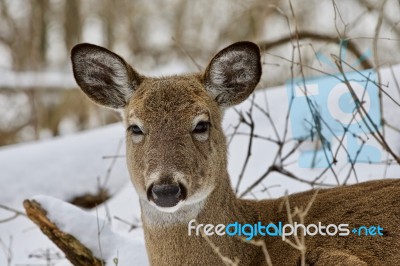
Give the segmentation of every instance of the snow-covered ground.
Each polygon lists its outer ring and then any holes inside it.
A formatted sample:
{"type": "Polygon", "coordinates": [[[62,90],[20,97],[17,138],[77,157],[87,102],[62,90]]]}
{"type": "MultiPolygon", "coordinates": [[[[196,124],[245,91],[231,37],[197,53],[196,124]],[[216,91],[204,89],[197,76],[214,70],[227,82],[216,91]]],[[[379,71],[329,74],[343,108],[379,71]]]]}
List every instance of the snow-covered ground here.
{"type": "Polygon", "coordinates": [[[2,71],[2,78],[0,81],[0,87],[5,88],[21,89],[38,88],[49,88],[70,89],[76,87],[76,83],[73,76],[72,71],[58,72],[53,71],[51,72],[36,72],[30,71],[24,72],[2,71]]]}
{"type": "MultiPolygon", "coordinates": [[[[146,265],[147,260],[140,220],[140,210],[136,193],[131,185],[123,157],[118,157],[113,165],[112,155],[124,155],[124,129],[120,123],[106,127],[52,140],[6,147],[0,149],[0,204],[22,210],[22,201],[27,198],[33,198],[42,204],[49,212],[49,216],[64,230],[71,233],[93,250],[95,254],[104,258],[112,264],[113,259],[118,258],[118,266],[131,265],[134,260],[136,265],[146,265]],[[105,185],[114,196],[95,210],[85,211],[63,202],[86,192],[96,192],[99,184],[105,185]],[[97,235],[98,229],[101,233],[98,239],[97,235]]],[[[7,257],[3,249],[9,247],[12,252],[12,265],[23,265],[46,262],[46,258],[34,258],[30,255],[42,255],[49,251],[54,253],[58,250],[27,218],[20,216],[10,222],[0,224],[0,265],[7,265],[7,257]]],[[[284,134],[288,105],[287,88],[279,87],[256,91],[255,102],[262,107],[268,106],[271,117],[280,136],[284,134]]],[[[251,158],[240,187],[241,192],[265,172],[274,159],[278,147],[274,143],[255,138],[251,158]]],[[[249,197],[265,198],[281,196],[287,191],[291,193],[308,189],[310,186],[277,173],[272,173],[249,197]],[[268,193],[260,191],[268,186],[268,193]]],[[[236,185],[238,176],[241,171],[248,144],[248,136],[237,134],[229,145],[229,170],[233,185],[236,185]]],[[[359,181],[381,178],[399,178],[399,165],[356,163],[355,170],[359,181]]],[[[293,162],[285,168],[306,180],[313,180],[323,169],[300,168],[296,162],[299,154],[296,150],[286,162],[293,162]]],[[[383,115],[388,123],[400,129],[399,106],[384,94],[383,99],[383,115]]],[[[257,109],[253,109],[253,116],[256,126],[256,133],[262,136],[275,138],[274,130],[266,116],[257,109]]],[[[396,100],[400,102],[400,95],[396,88],[391,69],[382,69],[382,84],[390,85],[383,89],[396,100]]],[[[386,140],[396,153],[400,154],[400,133],[386,127],[386,140]]],[[[236,111],[229,109],[225,115],[224,126],[228,135],[232,133],[239,118],[236,111]]],[[[347,175],[349,168],[345,154],[339,154],[338,163],[334,168],[342,182],[347,175]]],[[[334,177],[329,171],[319,180],[329,184],[337,184],[334,177]]],[[[13,213],[0,209],[0,220],[10,217],[13,213]]],[[[248,110],[251,99],[236,108],[238,110],[248,110]]],[[[392,69],[400,83],[400,65],[392,69]]],[[[52,259],[53,263],[69,265],[64,259],[52,259]]],[[[248,128],[242,125],[237,132],[248,132],[248,128]]],[[[349,183],[356,183],[356,178],[353,173],[349,179],[349,183]]],[[[388,158],[387,153],[381,150],[382,160],[388,158]]],[[[372,137],[366,143],[377,146],[372,137]]],[[[291,150],[288,145],[283,154],[291,150]]],[[[289,126],[289,137],[292,132],[289,126]]]]}

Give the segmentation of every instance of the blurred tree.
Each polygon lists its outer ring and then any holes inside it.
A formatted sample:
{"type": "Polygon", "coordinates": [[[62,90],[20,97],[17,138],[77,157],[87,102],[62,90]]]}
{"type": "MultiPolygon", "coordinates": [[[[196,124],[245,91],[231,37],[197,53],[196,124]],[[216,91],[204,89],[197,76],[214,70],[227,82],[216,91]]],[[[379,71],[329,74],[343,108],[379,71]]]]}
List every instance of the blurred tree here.
{"type": "Polygon", "coordinates": [[[80,0],[65,0],[65,16],[64,20],[65,42],[66,49],[69,50],[76,44],[80,42],[82,34],[82,23],[80,5],[80,0]]]}
{"type": "Polygon", "coordinates": [[[30,59],[24,63],[26,69],[41,69],[46,66],[47,33],[48,21],[49,0],[35,0],[31,1],[30,12],[30,18],[27,22],[29,35],[28,33],[26,40],[25,47],[29,47],[28,52],[29,56],[25,56],[30,59]]]}
{"type": "Polygon", "coordinates": [[[103,32],[105,43],[104,41],[104,46],[110,48],[108,49],[112,49],[114,46],[115,38],[114,34],[115,32],[116,20],[115,13],[116,9],[116,5],[114,1],[103,0],[101,4],[101,8],[99,13],[101,18],[103,22],[103,32]]]}
{"type": "Polygon", "coordinates": [[[46,65],[47,33],[47,28],[48,22],[47,17],[49,5],[49,0],[35,0],[24,3],[26,8],[20,12],[25,16],[18,17],[14,16],[10,13],[10,4],[4,0],[0,0],[1,20],[3,27],[0,28],[0,41],[9,48],[12,60],[12,68],[15,70],[28,70],[41,68],[46,65]]]}

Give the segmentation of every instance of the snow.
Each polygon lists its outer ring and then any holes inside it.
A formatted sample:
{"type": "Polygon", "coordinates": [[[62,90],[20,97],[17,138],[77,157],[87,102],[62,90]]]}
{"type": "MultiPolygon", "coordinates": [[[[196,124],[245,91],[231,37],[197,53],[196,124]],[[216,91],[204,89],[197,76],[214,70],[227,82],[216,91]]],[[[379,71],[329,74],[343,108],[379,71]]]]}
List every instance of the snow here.
{"type": "MultiPolygon", "coordinates": [[[[136,265],[147,265],[147,260],[143,232],[140,223],[140,208],[137,195],[130,182],[124,158],[117,158],[107,182],[105,180],[113,159],[103,159],[103,156],[125,155],[124,130],[122,124],[114,124],[102,128],[51,140],[0,148],[0,185],[3,189],[0,195],[0,203],[22,211],[21,202],[26,198],[36,199],[48,212],[51,219],[57,223],[63,230],[74,235],[98,255],[113,265],[113,259],[118,257],[118,266],[131,265],[133,260],[136,265]],[[64,202],[78,195],[88,192],[96,192],[99,181],[111,191],[113,197],[95,210],[85,211],[64,202]],[[135,223],[135,229],[131,228],[131,223],[135,223]],[[99,225],[101,229],[98,235],[99,225]]],[[[44,262],[39,258],[29,258],[29,254],[48,249],[57,252],[54,246],[26,217],[19,217],[11,222],[0,224],[0,240],[6,244],[12,235],[13,265],[29,264],[44,262]]],[[[260,176],[273,162],[277,147],[274,143],[255,138],[252,152],[252,156],[239,191],[242,192],[260,176]]],[[[283,135],[288,106],[286,90],[283,86],[256,91],[255,102],[262,107],[268,106],[272,118],[281,137],[283,135]]],[[[256,187],[253,194],[247,197],[265,198],[282,196],[286,191],[291,193],[310,189],[310,186],[274,172],[262,184],[270,189],[266,193],[261,191],[263,186],[256,187]]],[[[358,181],[363,181],[380,178],[398,178],[399,165],[358,163],[355,165],[358,181]]],[[[247,136],[237,135],[229,145],[229,169],[233,186],[237,184],[237,179],[242,167],[248,140],[247,136]]],[[[323,169],[300,168],[296,162],[300,153],[296,152],[289,157],[287,169],[306,180],[313,180],[323,169]]],[[[392,126],[400,128],[399,109],[395,102],[383,96],[383,116],[392,126]]],[[[259,111],[254,109],[253,117],[256,124],[256,133],[263,136],[276,138],[269,120],[259,111]]],[[[400,98],[391,70],[388,68],[381,71],[382,83],[389,86],[384,90],[398,102],[400,98]]],[[[225,113],[224,126],[229,137],[238,121],[238,115],[232,108],[225,113]]],[[[400,133],[386,127],[386,139],[395,152],[400,153],[400,133]]],[[[334,168],[339,174],[341,183],[349,170],[345,154],[339,154],[339,162],[334,168]]],[[[319,180],[334,185],[336,184],[334,176],[329,171],[319,180]]],[[[10,212],[0,209],[0,220],[12,216],[10,212]]],[[[251,99],[236,108],[238,110],[248,110],[251,99]]],[[[6,265],[6,258],[0,248],[0,265],[6,265]]],[[[60,265],[70,265],[64,260],[52,260],[60,265]]],[[[356,183],[356,177],[351,173],[349,183],[356,183]]],[[[240,126],[238,132],[249,132],[245,126],[240,126]]],[[[395,66],[392,73],[400,73],[400,66],[395,66]]],[[[381,150],[383,160],[389,158],[386,152],[381,150]]],[[[368,144],[375,145],[373,138],[368,138],[368,144]]],[[[289,146],[284,150],[284,154],[290,150],[289,146]]],[[[288,136],[291,136],[290,126],[288,136]]]]}
{"type": "Polygon", "coordinates": [[[0,148],[0,175],[2,184],[7,184],[7,189],[0,193],[0,203],[6,203],[13,207],[19,207],[24,198],[29,198],[37,194],[47,194],[67,201],[78,195],[96,192],[99,184],[107,183],[107,187],[113,195],[127,181],[129,176],[126,168],[124,158],[118,158],[110,174],[110,178],[106,179],[108,171],[113,159],[103,159],[103,156],[111,156],[124,154],[124,129],[121,123],[104,127],[100,129],[55,139],[16,145],[0,148]]]}
{"type": "Polygon", "coordinates": [[[76,88],[76,83],[73,76],[72,71],[64,71],[66,72],[58,71],[34,72],[35,71],[15,72],[7,70],[4,70],[1,72],[0,87],[5,88],[21,89],[40,88],[50,88],[67,89],[76,88]]]}
{"type": "MultiPolygon", "coordinates": [[[[243,183],[240,187],[239,192],[243,192],[246,188],[265,172],[274,160],[278,146],[265,140],[253,139],[253,145],[252,156],[243,179],[243,183]]],[[[256,92],[255,102],[262,107],[268,106],[272,118],[281,138],[284,132],[289,101],[284,86],[256,92]]],[[[384,95],[382,99],[383,115],[387,123],[400,129],[400,121],[398,117],[400,97],[392,72],[396,74],[397,83],[400,79],[400,65],[391,68],[385,68],[381,70],[383,88],[387,94],[391,96],[393,100],[384,95]]],[[[264,182],[265,187],[269,187],[267,196],[261,187],[255,189],[252,197],[262,198],[283,196],[286,192],[293,193],[310,189],[310,185],[296,181],[278,173],[272,173],[264,182]]],[[[393,164],[389,166],[382,164],[356,163],[354,167],[358,177],[351,173],[348,184],[380,178],[399,178],[400,166],[393,164]]],[[[229,171],[231,175],[232,184],[235,186],[245,158],[248,140],[248,136],[239,136],[234,138],[229,148],[229,171]]],[[[297,150],[288,160],[287,170],[306,180],[312,181],[323,172],[325,168],[302,168],[296,163],[299,157],[299,153],[297,150]]],[[[272,126],[264,114],[255,108],[252,115],[256,125],[255,134],[276,139],[272,126]]],[[[332,167],[342,177],[338,179],[341,185],[351,168],[347,161],[347,156],[342,150],[337,158],[339,162],[332,167]]],[[[385,126],[385,138],[389,146],[398,154],[400,153],[400,133],[385,126]]],[[[233,132],[233,127],[237,122],[237,113],[229,109],[225,115],[224,126],[228,135],[233,132]]],[[[365,135],[366,144],[379,148],[383,161],[390,157],[377,143],[373,137],[365,135]]],[[[321,182],[333,185],[337,185],[334,175],[329,171],[322,176],[321,182]]],[[[251,99],[240,105],[235,109],[245,111],[249,110],[251,99]]],[[[284,149],[283,154],[288,153],[292,146],[288,145],[284,149]]],[[[248,128],[240,127],[238,132],[249,132],[248,128]]],[[[290,124],[288,130],[288,138],[292,136],[290,124]]],[[[339,143],[333,142],[333,151],[339,143]]],[[[306,148],[301,146],[299,150],[306,148]]]]}
{"type": "Polygon", "coordinates": [[[141,254],[145,254],[144,241],[142,237],[124,237],[112,231],[110,226],[105,220],[62,201],[52,197],[42,195],[33,197],[33,200],[37,201],[49,213],[48,217],[63,231],[78,237],[81,242],[92,251],[97,258],[105,258],[106,265],[114,265],[114,261],[118,259],[118,265],[129,265],[133,262],[138,265],[147,265],[147,258],[141,254]],[[99,236],[97,241],[93,241],[93,236],[99,236]]]}

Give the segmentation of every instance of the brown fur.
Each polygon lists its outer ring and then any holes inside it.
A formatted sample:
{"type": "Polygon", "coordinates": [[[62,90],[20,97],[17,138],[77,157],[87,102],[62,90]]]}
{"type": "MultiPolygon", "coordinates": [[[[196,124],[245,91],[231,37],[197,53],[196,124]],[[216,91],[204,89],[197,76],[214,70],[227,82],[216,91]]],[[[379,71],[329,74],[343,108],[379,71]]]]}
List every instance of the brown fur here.
{"type": "MultiPolygon", "coordinates": [[[[126,139],[128,167],[133,183],[140,198],[147,251],[152,265],[220,265],[224,263],[202,236],[188,236],[188,222],[195,218],[198,223],[227,224],[232,222],[251,223],[288,222],[287,211],[284,204],[285,198],[273,200],[253,201],[238,199],[232,190],[227,170],[227,147],[222,128],[222,108],[241,102],[253,91],[260,78],[261,70],[259,49],[253,44],[242,41],[223,50],[212,60],[205,73],[161,78],[147,78],[138,74],[118,56],[94,45],[82,44],[72,51],[75,78],[86,94],[96,102],[109,107],[121,110],[127,128],[133,124],[140,125],[144,135],[136,136],[128,130],[126,139]],[[162,212],[149,203],[146,192],[154,179],[176,179],[187,187],[187,203],[172,213],[162,212]],[[201,138],[193,133],[193,119],[200,114],[210,122],[210,128],[201,138]],[[201,196],[205,196],[203,200],[189,202],[201,196]],[[89,64],[85,65],[85,58],[90,58],[89,64]],[[112,62],[111,67],[104,62],[112,62]]],[[[305,261],[310,265],[397,265],[400,260],[400,230],[398,224],[400,216],[400,180],[383,180],[319,191],[305,220],[304,224],[315,223],[349,223],[349,227],[363,225],[381,225],[384,229],[384,236],[368,237],[357,237],[351,234],[344,237],[317,236],[305,238],[307,248],[305,261]]],[[[261,249],[236,237],[222,236],[210,236],[211,240],[225,257],[240,259],[240,265],[265,265],[265,258],[261,249]]],[[[300,252],[277,237],[263,237],[274,265],[294,265],[299,262],[300,252]]],[[[305,207],[316,191],[309,191],[288,196],[290,206],[305,207]]]]}

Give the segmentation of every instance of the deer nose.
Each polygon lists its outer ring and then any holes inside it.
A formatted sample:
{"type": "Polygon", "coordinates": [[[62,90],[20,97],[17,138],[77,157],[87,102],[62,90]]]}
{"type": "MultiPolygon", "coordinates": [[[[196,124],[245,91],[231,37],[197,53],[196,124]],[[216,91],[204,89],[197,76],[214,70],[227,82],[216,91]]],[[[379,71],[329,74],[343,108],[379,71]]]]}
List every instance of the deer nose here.
{"type": "Polygon", "coordinates": [[[178,204],[178,202],[186,198],[186,191],[183,185],[179,183],[163,183],[159,184],[155,183],[149,187],[148,192],[148,199],[154,202],[157,206],[162,207],[172,207],[178,204]]]}

